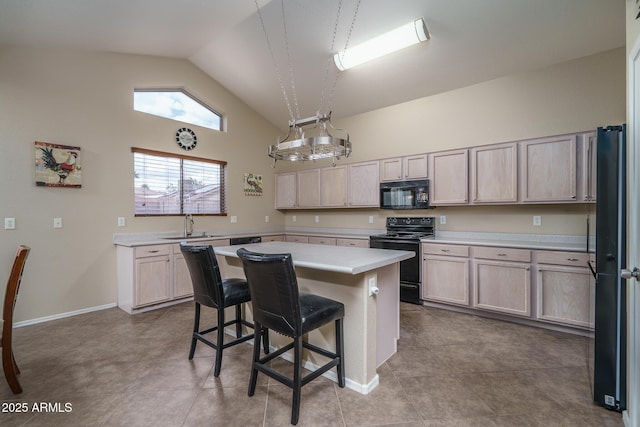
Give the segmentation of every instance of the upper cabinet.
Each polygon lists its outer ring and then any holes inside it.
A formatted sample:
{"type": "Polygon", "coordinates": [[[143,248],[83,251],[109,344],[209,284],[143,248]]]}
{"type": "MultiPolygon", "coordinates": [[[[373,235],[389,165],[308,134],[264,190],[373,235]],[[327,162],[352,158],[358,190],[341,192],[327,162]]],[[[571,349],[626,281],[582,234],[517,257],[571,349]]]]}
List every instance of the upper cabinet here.
{"type": "Polygon", "coordinates": [[[342,208],[347,206],[348,187],[347,183],[348,171],[347,166],[341,165],[343,166],[333,166],[320,169],[321,193],[321,205],[324,207],[338,207],[342,208]]]}
{"type": "Polygon", "coordinates": [[[428,175],[427,172],[428,168],[427,167],[427,154],[419,154],[409,156],[394,158],[380,160],[380,182],[419,179],[426,179],[428,175]]]}
{"type": "Polygon", "coordinates": [[[349,184],[348,191],[349,207],[379,207],[379,161],[367,162],[349,164],[348,176],[349,184]]]}
{"type": "Polygon", "coordinates": [[[467,204],[469,200],[468,193],[468,149],[456,150],[439,152],[431,154],[430,159],[431,183],[430,181],[431,205],[452,205],[467,204]]]}
{"type": "Polygon", "coordinates": [[[275,195],[276,193],[276,209],[282,209],[295,208],[297,200],[297,176],[296,172],[291,172],[287,173],[277,174],[275,178],[276,184],[275,195]]]}
{"type": "Polygon", "coordinates": [[[320,181],[320,169],[311,169],[297,172],[297,208],[315,208],[321,206],[320,201],[321,184],[320,181]]]}
{"type": "Polygon", "coordinates": [[[581,134],[581,143],[582,141],[581,154],[582,178],[580,182],[583,190],[580,194],[583,195],[583,201],[590,202],[596,202],[597,174],[596,138],[596,132],[590,132],[581,134]]]}
{"type": "Polygon", "coordinates": [[[549,138],[521,141],[521,157],[520,174],[522,187],[521,200],[526,203],[575,202],[577,198],[577,172],[576,168],[577,148],[577,136],[573,134],[549,138]]]}
{"type": "Polygon", "coordinates": [[[518,201],[517,176],[517,143],[473,147],[470,151],[471,161],[471,191],[473,203],[514,203],[518,201]]]}

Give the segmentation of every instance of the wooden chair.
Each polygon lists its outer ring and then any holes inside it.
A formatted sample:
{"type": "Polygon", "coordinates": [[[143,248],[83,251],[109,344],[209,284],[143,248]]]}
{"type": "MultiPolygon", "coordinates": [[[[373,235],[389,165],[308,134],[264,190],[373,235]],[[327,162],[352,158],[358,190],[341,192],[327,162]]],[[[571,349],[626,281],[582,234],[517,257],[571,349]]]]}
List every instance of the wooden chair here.
{"type": "Polygon", "coordinates": [[[22,392],[22,388],[18,380],[17,375],[20,371],[15,361],[12,348],[13,313],[27,256],[30,251],[29,247],[21,245],[18,249],[16,255],[6,287],[2,320],[2,335],[1,339],[2,355],[2,363],[5,377],[10,387],[14,394],[18,394],[22,392]]]}

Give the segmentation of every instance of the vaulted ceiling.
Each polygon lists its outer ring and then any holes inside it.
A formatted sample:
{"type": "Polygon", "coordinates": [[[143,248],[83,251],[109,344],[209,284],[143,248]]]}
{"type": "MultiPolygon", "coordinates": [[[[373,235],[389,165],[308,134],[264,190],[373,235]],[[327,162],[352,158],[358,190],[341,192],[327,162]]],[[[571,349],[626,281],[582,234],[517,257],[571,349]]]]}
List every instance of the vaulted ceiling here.
{"type": "Polygon", "coordinates": [[[306,117],[316,114],[323,93],[331,99],[330,106],[334,117],[348,116],[531,69],[539,68],[623,46],[625,42],[625,0],[284,0],[230,0],[20,0],[0,2],[0,43],[21,45],[61,47],[184,58],[190,61],[280,128],[285,128],[290,118],[278,76],[285,86],[294,115],[306,117]],[[343,72],[338,72],[330,59],[333,53],[345,46],[357,7],[349,44],[353,45],[419,17],[424,18],[431,36],[429,41],[343,72]],[[333,52],[331,46],[336,27],[333,52]]]}

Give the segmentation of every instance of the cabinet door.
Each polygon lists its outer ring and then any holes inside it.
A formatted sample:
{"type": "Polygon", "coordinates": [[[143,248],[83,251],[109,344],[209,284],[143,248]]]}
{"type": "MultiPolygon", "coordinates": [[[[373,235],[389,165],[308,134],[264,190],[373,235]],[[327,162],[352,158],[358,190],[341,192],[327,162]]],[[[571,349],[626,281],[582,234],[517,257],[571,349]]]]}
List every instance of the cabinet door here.
{"type": "Polygon", "coordinates": [[[336,244],[336,238],[319,237],[315,236],[312,236],[308,237],[308,243],[313,244],[318,244],[335,246],[336,244]]]}
{"type": "Polygon", "coordinates": [[[137,307],[169,300],[171,296],[171,284],[172,280],[171,276],[170,255],[164,255],[162,256],[155,256],[136,259],[136,281],[135,288],[134,307],[137,307]]]}
{"type": "Polygon", "coordinates": [[[262,242],[268,242],[281,241],[279,242],[285,241],[285,239],[284,235],[273,235],[269,236],[263,236],[262,238],[262,242]]]}
{"type": "Polygon", "coordinates": [[[173,261],[173,298],[181,298],[193,295],[193,288],[189,271],[184,257],[178,248],[176,253],[174,250],[173,261]]]}
{"type": "Polygon", "coordinates": [[[514,315],[529,317],[531,313],[530,294],[530,264],[502,262],[485,260],[474,260],[474,278],[473,282],[474,302],[474,307],[480,309],[506,313],[514,315]]]}
{"type": "Polygon", "coordinates": [[[567,267],[555,265],[547,265],[539,264],[537,270],[537,318],[557,323],[573,325],[592,329],[594,325],[594,320],[592,316],[591,307],[595,298],[595,286],[592,274],[588,268],[576,267],[567,267]]]}
{"type": "Polygon", "coordinates": [[[596,138],[595,132],[590,132],[582,135],[582,178],[581,180],[583,192],[583,200],[587,202],[596,202],[597,174],[596,138]]]}
{"type": "Polygon", "coordinates": [[[473,203],[504,203],[517,201],[517,143],[501,144],[503,145],[474,147],[471,151],[471,183],[473,203]]]}
{"type": "Polygon", "coordinates": [[[577,190],[576,185],[576,135],[569,135],[521,142],[521,162],[522,202],[561,202],[576,201],[577,190]]]}
{"type": "Polygon", "coordinates": [[[469,306],[469,259],[460,257],[447,257],[441,256],[425,255],[423,258],[423,271],[422,298],[426,300],[469,306]]]}
{"type": "Polygon", "coordinates": [[[276,209],[296,208],[296,195],[297,197],[296,184],[297,180],[295,171],[290,173],[285,173],[276,175],[276,209]]]}
{"type": "Polygon", "coordinates": [[[430,185],[431,193],[431,204],[436,205],[447,205],[468,204],[468,149],[434,153],[431,156],[431,164],[430,166],[432,179],[430,185]]]}
{"type": "Polygon", "coordinates": [[[427,154],[419,154],[417,155],[408,156],[403,158],[403,166],[404,178],[409,180],[414,179],[425,179],[428,177],[427,158],[427,154]]]}
{"type": "Polygon", "coordinates": [[[297,208],[311,208],[320,206],[320,173],[319,169],[301,171],[297,172],[297,208]]]}
{"type": "Polygon", "coordinates": [[[349,207],[379,207],[379,161],[370,162],[350,164],[348,172],[349,176],[349,184],[348,188],[349,196],[349,207]]]}
{"type": "Polygon", "coordinates": [[[369,248],[370,247],[368,239],[359,239],[341,238],[337,238],[336,241],[336,245],[339,246],[343,246],[358,247],[369,248]]]}
{"type": "Polygon", "coordinates": [[[347,166],[334,166],[332,167],[324,168],[320,170],[321,174],[321,203],[322,207],[347,207],[347,166]]]}
{"type": "Polygon", "coordinates": [[[403,176],[402,172],[403,166],[402,158],[393,158],[387,159],[380,160],[380,181],[395,181],[402,180],[403,176]]]}
{"type": "Polygon", "coordinates": [[[296,235],[286,235],[285,240],[287,241],[285,242],[304,243],[309,243],[309,238],[308,236],[296,235]]]}

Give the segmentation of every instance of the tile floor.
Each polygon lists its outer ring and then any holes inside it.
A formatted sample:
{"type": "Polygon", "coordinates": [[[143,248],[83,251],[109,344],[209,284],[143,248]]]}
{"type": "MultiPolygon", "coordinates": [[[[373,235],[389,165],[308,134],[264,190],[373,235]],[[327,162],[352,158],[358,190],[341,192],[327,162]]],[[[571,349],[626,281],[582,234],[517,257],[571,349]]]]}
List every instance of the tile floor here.
{"type": "MultiPolygon", "coordinates": [[[[247,392],[251,345],[246,343],[225,350],[221,376],[213,377],[214,351],[199,343],[194,361],[187,361],[193,310],[192,302],[131,317],[116,308],[16,329],[14,337],[15,354],[22,371],[20,379],[25,392],[16,398],[3,380],[0,386],[0,426],[288,426],[290,417],[290,390],[260,374],[256,394],[249,399],[247,392]],[[15,412],[26,406],[27,412],[15,412]]],[[[321,377],[303,387],[302,405],[299,426],[603,426],[623,426],[620,414],[596,406],[591,402],[590,377],[587,366],[589,340],[585,338],[421,306],[402,304],[400,351],[379,368],[380,384],[370,395],[362,395],[321,377]]],[[[291,364],[281,360],[276,362],[286,369],[291,364]]]]}

